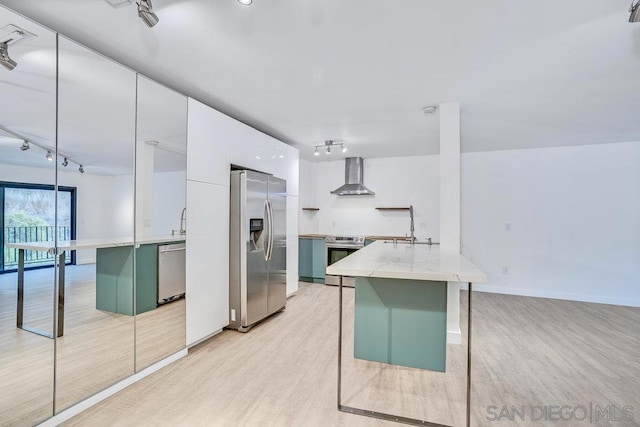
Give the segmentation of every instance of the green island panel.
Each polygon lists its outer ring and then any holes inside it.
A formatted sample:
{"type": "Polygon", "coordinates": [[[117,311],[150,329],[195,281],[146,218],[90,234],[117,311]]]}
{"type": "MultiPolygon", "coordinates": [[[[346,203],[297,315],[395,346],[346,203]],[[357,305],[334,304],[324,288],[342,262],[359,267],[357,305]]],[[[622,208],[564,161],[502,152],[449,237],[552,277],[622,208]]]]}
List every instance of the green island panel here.
{"type": "Polygon", "coordinates": [[[100,310],[129,315],[133,315],[133,246],[123,246],[121,247],[99,248],[96,251],[96,308],[100,310]]]}
{"type": "Polygon", "coordinates": [[[447,333],[446,329],[447,289],[447,282],[397,279],[357,277],[355,293],[354,358],[441,372],[446,372],[446,347],[447,333]]]}

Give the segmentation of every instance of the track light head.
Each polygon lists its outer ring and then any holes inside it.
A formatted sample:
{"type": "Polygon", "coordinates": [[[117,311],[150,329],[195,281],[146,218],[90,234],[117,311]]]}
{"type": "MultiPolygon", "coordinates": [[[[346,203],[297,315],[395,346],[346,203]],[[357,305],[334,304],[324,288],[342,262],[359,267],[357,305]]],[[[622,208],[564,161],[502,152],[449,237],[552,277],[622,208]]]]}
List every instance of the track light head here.
{"type": "Polygon", "coordinates": [[[315,147],[314,155],[317,156],[319,155],[319,152],[318,147],[315,147]]]}
{"type": "Polygon", "coordinates": [[[47,151],[46,155],[46,159],[51,162],[52,160],[53,162],[53,156],[51,152],[52,151],[47,151]]]}
{"type": "Polygon", "coordinates": [[[26,151],[30,149],[30,147],[29,142],[25,140],[20,147],[21,151],[26,151]]]}
{"type": "Polygon", "coordinates": [[[17,62],[11,59],[8,52],[8,45],[6,41],[0,43],[0,64],[10,71],[12,70],[17,66],[17,62]]]}
{"type": "Polygon", "coordinates": [[[253,1],[254,0],[238,0],[238,2],[244,5],[251,5],[253,1]]]}
{"type": "Polygon", "coordinates": [[[159,17],[153,12],[153,8],[151,0],[140,0],[138,4],[138,15],[143,22],[150,28],[156,25],[159,21],[159,17]]]}
{"type": "Polygon", "coordinates": [[[640,22],[640,0],[638,0],[635,4],[632,2],[629,12],[630,12],[629,22],[631,23],[640,22]]]}
{"type": "Polygon", "coordinates": [[[79,169],[78,169],[81,174],[84,174],[85,172],[83,165],[79,165],[79,169]]]}
{"type": "Polygon", "coordinates": [[[68,160],[68,159],[69,158],[65,157],[63,163],[62,161],[62,165],[63,167],[67,167],[69,163],[68,160]]]}
{"type": "Polygon", "coordinates": [[[329,155],[331,154],[331,147],[329,146],[327,146],[326,150],[326,154],[329,155]]]}

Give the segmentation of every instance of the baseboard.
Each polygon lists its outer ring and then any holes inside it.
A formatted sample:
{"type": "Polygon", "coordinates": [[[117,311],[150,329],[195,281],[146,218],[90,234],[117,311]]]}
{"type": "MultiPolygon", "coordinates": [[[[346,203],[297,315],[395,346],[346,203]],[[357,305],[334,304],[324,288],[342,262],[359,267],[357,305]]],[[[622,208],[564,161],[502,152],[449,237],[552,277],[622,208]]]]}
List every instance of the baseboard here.
{"type": "Polygon", "coordinates": [[[473,287],[474,292],[482,292],[531,297],[554,299],[582,302],[606,304],[633,307],[640,307],[640,300],[628,299],[624,298],[587,295],[532,289],[517,289],[505,287],[500,287],[488,285],[474,284],[473,287]]]}
{"type": "Polygon", "coordinates": [[[456,331],[447,331],[447,343],[449,344],[453,344],[457,345],[462,344],[462,336],[460,330],[456,331]]]}
{"type": "Polygon", "coordinates": [[[127,387],[154,373],[162,368],[189,354],[186,348],[176,353],[133,375],[94,395],[80,402],[38,425],[40,427],[55,427],[102,401],[122,390],[127,387]]]}
{"type": "Polygon", "coordinates": [[[220,328],[222,329],[217,330],[210,334],[191,343],[186,346],[190,349],[194,347],[203,342],[217,335],[222,332],[225,328],[220,328]]]}
{"type": "Polygon", "coordinates": [[[325,280],[324,278],[315,278],[303,276],[300,276],[299,279],[300,282],[313,283],[324,284],[325,280]]]}

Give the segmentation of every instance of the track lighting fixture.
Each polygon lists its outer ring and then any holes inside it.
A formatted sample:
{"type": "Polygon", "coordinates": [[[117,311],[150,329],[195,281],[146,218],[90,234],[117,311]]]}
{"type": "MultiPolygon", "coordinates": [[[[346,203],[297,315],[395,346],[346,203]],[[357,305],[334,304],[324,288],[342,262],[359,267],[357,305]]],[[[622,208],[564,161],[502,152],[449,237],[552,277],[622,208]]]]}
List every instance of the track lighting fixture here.
{"type": "Polygon", "coordinates": [[[317,156],[319,155],[319,148],[325,148],[325,154],[330,156],[331,152],[331,147],[340,147],[343,154],[347,152],[347,147],[342,143],[331,140],[328,140],[323,143],[325,144],[317,145],[315,146],[314,155],[317,156]]]}
{"type": "Polygon", "coordinates": [[[629,11],[630,13],[629,22],[633,23],[636,22],[640,22],[640,0],[638,0],[634,3],[632,0],[631,6],[629,11]]]}
{"type": "Polygon", "coordinates": [[[10,71],[14,69],[17,65],[17,62],[11,59],[8,52],[8,43],[9,42],[5,41],[0,43],[0,64],[10,71]]]}
{"type": "MultiPolygon", "coordinates": [[[[11,135],[16,138],[23,141],[19,148],[23,152],[31,149],[32,145],[36,147],[41,149],[46,152],[45,158],[50,162],[54,162],[54,157],[53,152],[57,150],[45,145],[32,141],[28,139],[23,135],[8,128],[0,124],[0,130],[11,135]]],[[[57,155],[65,160],[60,164],[64,167],[67,167],[69,163],[74,163],[79,165],[79,170],[82,174],[85,172],[84,168],[78,161],[74,160],[68,156],[58,151],[57,155]]]]}
{"type": "Polygon", "coordinates": [[[153,8],[151,0],[141,0],[137,3],[138,7],[138,15],[143,22],[150,28],[156,25],[159,21],[159,17],[153,12],[153,8]]]}

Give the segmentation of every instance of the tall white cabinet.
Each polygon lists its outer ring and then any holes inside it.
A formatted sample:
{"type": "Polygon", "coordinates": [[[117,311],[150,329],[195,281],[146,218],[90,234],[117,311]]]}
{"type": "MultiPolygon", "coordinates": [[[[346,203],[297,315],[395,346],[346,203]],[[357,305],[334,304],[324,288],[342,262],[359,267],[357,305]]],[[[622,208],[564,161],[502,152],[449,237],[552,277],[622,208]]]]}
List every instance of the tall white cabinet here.
{"type": "Polygon", "coordinates": [[[187,182],[187,290],[187,345],[192,345],[218,332],[228,324],[229,302],[228,296],[229,278],[229,174],[231,164],[272,174],[287,181],[287,293],[291,296],[298,288],[298,221],[299,155],[298,150],[217,111],[193,99],[189,99],[187,182]]]}

